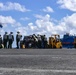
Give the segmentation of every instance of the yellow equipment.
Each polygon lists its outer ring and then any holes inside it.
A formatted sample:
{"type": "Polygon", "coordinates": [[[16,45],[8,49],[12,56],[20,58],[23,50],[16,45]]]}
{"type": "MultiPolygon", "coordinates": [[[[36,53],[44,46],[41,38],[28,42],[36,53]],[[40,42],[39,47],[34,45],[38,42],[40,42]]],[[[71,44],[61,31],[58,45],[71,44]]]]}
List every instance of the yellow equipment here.
{"type": "Polygon", "coordinates": [[[25,45],[23,43],[22,45],[22,49],[25,49],[25,45]]]}
{"type": "Polygon", "coordinates": [[[60,40],[60,35],[56,34],[53,35],[52,34],[50,38],[49,36],[49,47],[52,48],[58,48],[56,49],[62,48],[62,44],[60,40]]]}

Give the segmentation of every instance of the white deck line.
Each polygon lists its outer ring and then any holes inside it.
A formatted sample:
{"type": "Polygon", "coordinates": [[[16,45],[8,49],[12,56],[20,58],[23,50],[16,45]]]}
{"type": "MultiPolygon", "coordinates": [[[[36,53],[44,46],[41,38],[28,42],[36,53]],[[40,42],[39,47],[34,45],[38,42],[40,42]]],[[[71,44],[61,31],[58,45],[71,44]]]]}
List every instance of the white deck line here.
{"type": "Polygon", "coordinates": [[[46,69],[29,69],[17,68],[0,68],[0,70],[6,72],[6,71],[11,72],[11,71],[18,72],[24,71],[33,72],[46,72],[59,73],[76,73],[76,70],[58,70],[46,69]]]}

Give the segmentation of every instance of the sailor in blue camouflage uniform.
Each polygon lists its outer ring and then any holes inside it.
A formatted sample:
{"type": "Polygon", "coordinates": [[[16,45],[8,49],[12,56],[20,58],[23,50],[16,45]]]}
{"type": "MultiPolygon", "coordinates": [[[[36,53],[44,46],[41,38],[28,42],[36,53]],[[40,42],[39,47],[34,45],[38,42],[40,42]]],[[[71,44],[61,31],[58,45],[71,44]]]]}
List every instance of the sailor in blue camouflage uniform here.
{"type": "Polygon", "coordinates": [[[7,48],[8,40],[8,33],[6,31],[5,34],[3,36],[3,40],[4,48],[7,48]]]}
{"type": "Polygon", "coordinates": [[[22,36],[18,30],[16,37],[16,41],[17,49],[21,48],[20,47],[20,41],[22,37],[22,36]]]}
{"type": "Polygon", "coordinates": [[[8,34],[8,48],[12,48],[13,40],[14,42],[14,37],[13,32],[10,32],[9,36],[8,34]]]}

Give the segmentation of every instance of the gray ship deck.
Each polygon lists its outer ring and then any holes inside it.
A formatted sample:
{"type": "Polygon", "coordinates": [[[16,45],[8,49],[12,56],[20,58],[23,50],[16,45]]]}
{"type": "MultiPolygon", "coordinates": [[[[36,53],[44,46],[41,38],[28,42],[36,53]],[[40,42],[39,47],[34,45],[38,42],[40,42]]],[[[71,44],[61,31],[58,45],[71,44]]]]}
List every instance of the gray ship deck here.
{"type": "Polygon", "coordinates": [[[76,75],[76,49],[0,49],[0,75],[76,75]]]}

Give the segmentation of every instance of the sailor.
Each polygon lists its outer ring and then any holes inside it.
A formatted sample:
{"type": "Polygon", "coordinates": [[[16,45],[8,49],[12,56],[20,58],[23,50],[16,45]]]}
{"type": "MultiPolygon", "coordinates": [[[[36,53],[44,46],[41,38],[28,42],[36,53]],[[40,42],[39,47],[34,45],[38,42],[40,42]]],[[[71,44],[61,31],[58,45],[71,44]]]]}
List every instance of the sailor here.
{"type": "Polygon", "coordinates": [[[37,36],[38,40],[38,45],[37,43],[39,49],[40,47],[41,49],[41,44],[42,40],[41,39],[41,35],[38,34],[37,36]]]}
{"type": "Polygon", "coordinates": [[[34,48],[38,48],[38,39],[36,35],[34,34],[33,33],[34,45],[33,43],[34,48]]]}
{"type": "Polygon", "coordinates": [[[17,49],[20,48],[20,41],[22,37],[22,36],[18,30],[16,37],[16,41],[17,49]]]}
{"type": "Polygon", "coordinates": [[[1,34],[0,37],[0,49],[3,48],[2,39],[1,34]]]}
{"type": "Polygon", "coordinates": [[[3,40],[4,48],[7,48],[8,39],[8,35],[6,31],[5,34],[3,36],[3,40]]]}
{"type": "Polygon", "coordinates": [[[28,47],[28,36],[24,36],[23,41],[24,44],[27,49],[28,47]]]}
{"type": "Polygon", "coordinates": [[[13,40],[14,42],[14,37],[13,32],[10,32],[9,36],[8,34],[8,48],[12,48],[13,40]]]}
{"type": "Polygon", "coordinates": [[[45,34],[44,37],[44,48],[47,48],[47,38],[45,34]]]}

